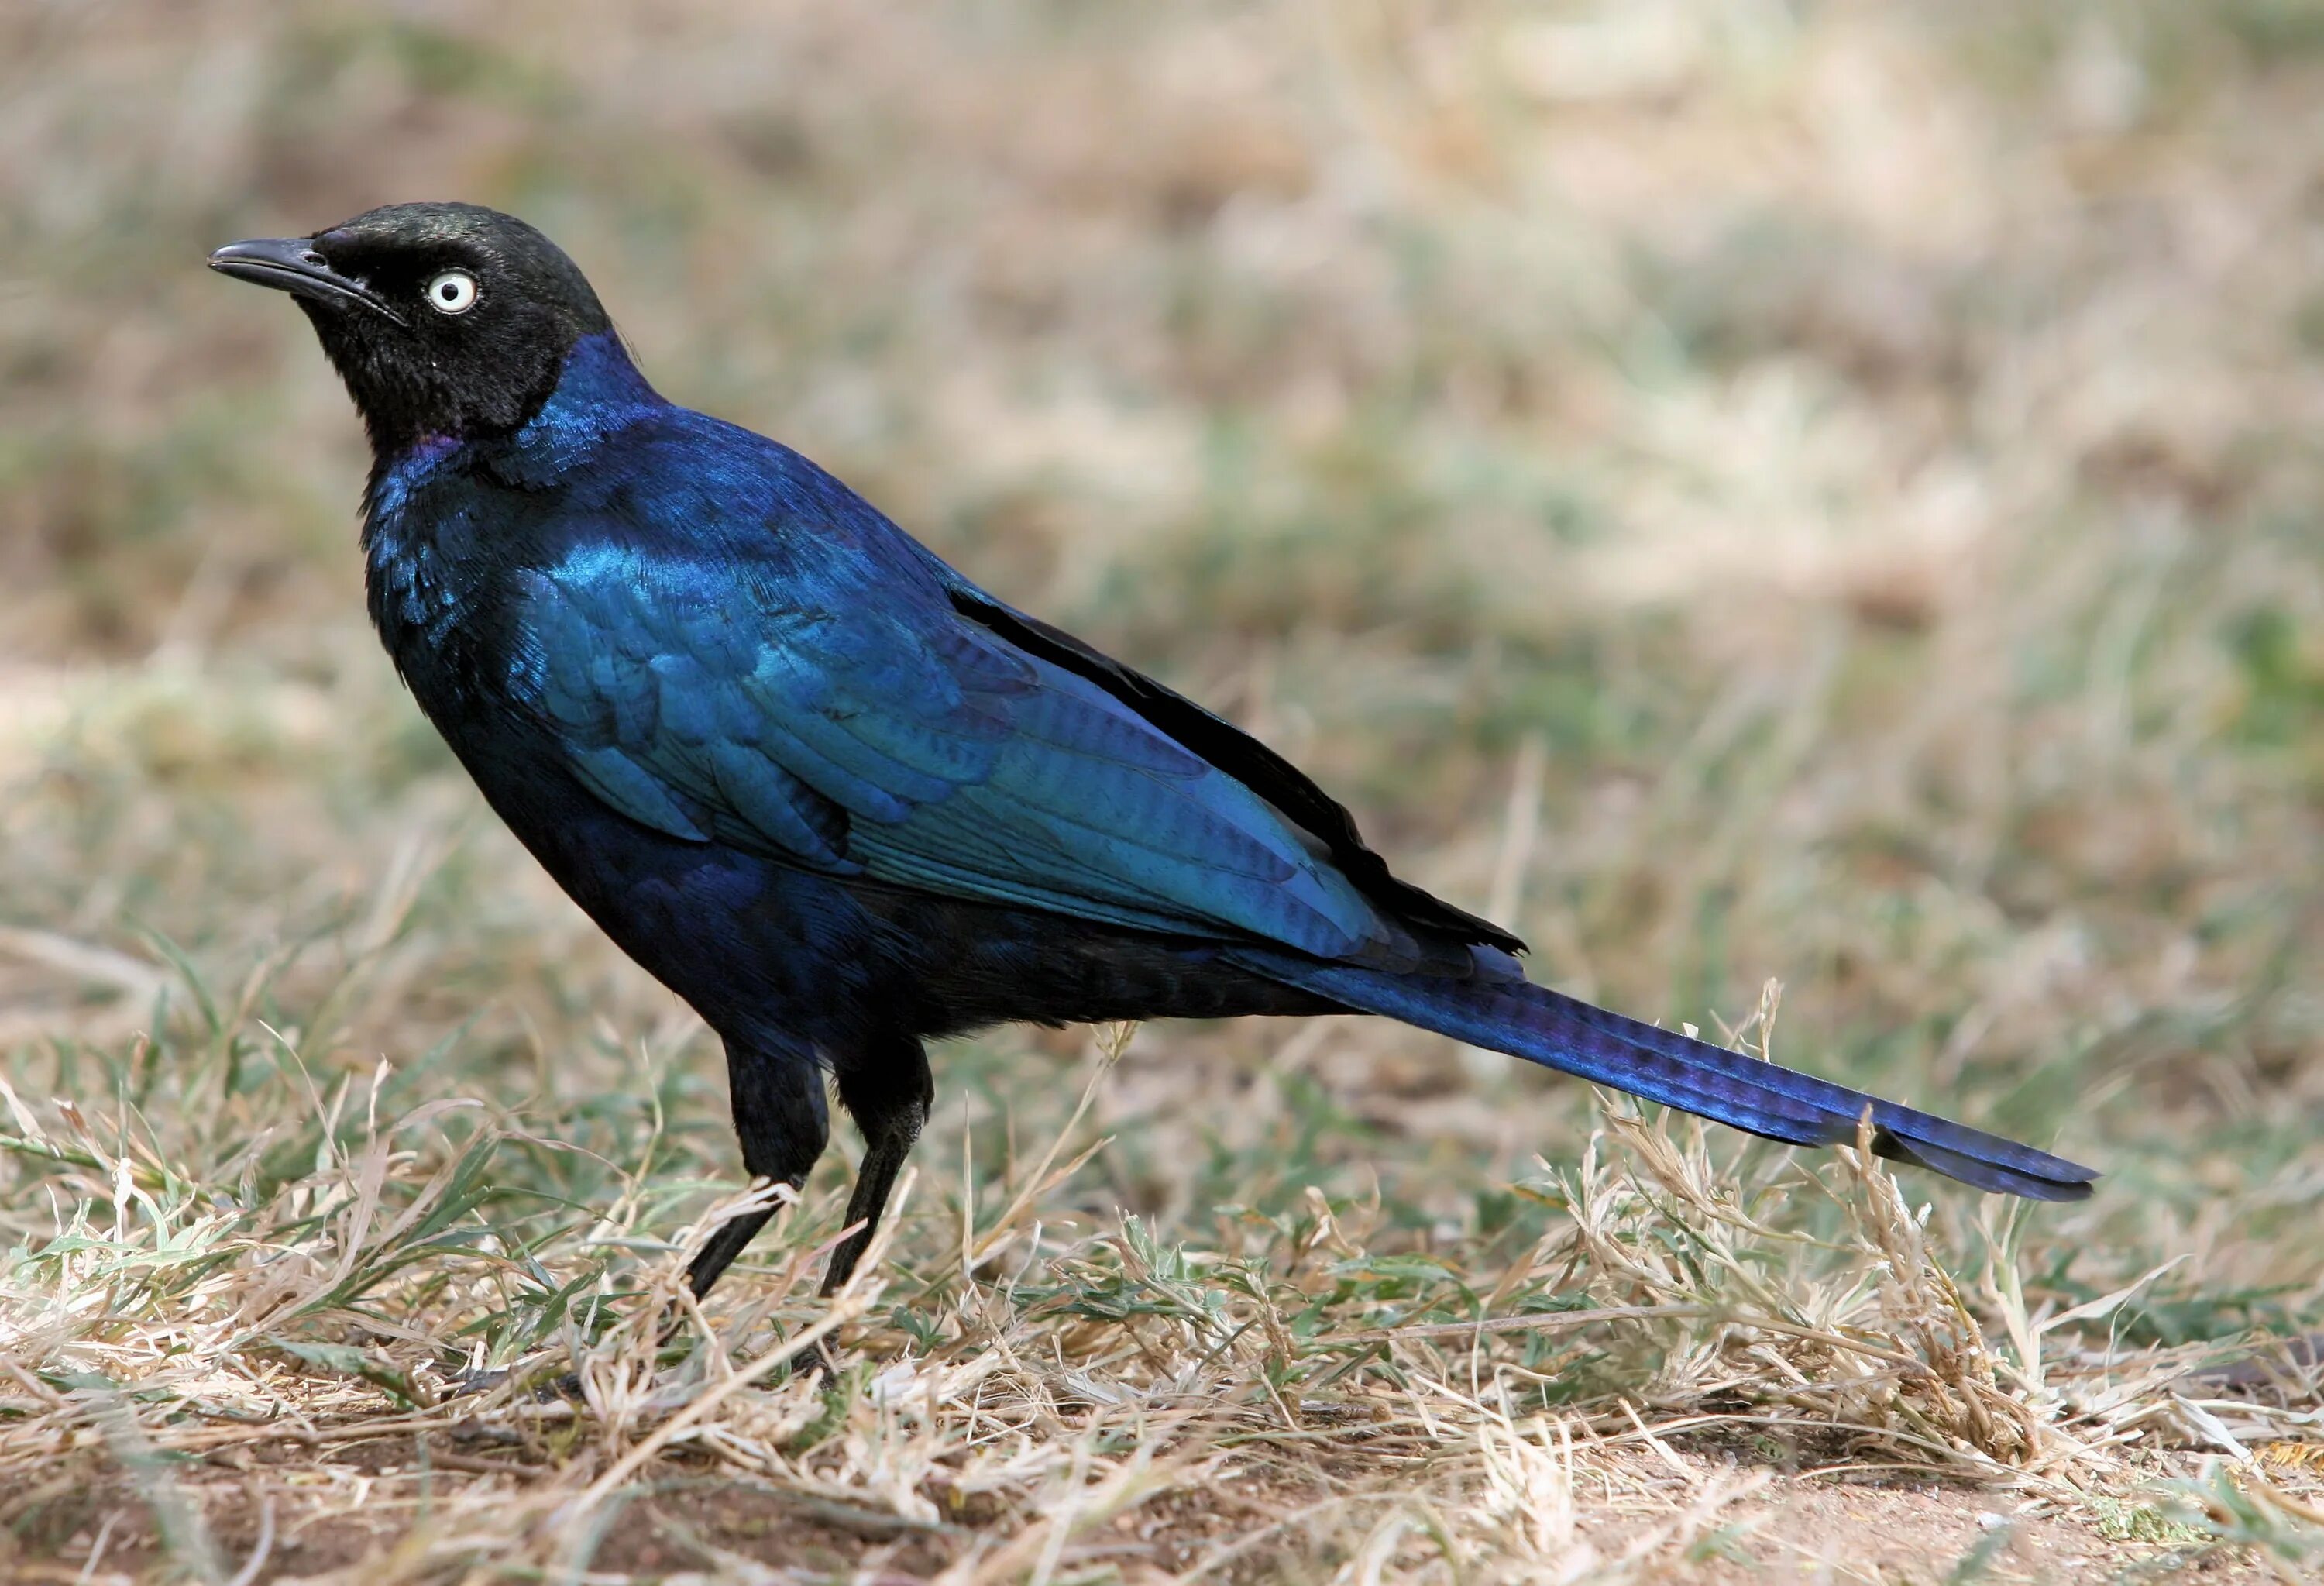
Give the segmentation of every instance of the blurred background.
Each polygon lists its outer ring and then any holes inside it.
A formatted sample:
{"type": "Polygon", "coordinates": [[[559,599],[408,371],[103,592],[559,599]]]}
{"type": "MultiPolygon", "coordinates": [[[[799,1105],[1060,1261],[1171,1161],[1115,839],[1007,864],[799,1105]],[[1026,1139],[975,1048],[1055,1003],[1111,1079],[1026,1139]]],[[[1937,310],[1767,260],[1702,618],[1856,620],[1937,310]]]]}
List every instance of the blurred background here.
{"type": "MultiPolygon", "coordinates": [[[[1740,1027],[1780,979],[1777,1056],[2054,1144],[2111,1172],[2100,1200],[2052,1223],[2059,1293],[2093,1293],[2164,1254],[2192,1253],[2138,1322],[2156,1337],[2315,1315],[2324,1287],[2312,1207],[2324,1187],[2324,6],[2307,0],[1914,5],[1763,0],[1311,0],[1284,5],[540,3],[468,5],[18,1],[0,12],[0,1066],[23,1096],[134,1097],[164,1137],[293,1095],[169,1061],[168,1031],[272,1030],[321,1083],[391,1061],[404,1096],[470,1094],[620,1157],[657,1105],[712,1179],[736,1176],[715,1044],[589,928],[493,823],[398,687],[362,619],[355,514],[367,460],[357,422],[297,312],[203,269],[223,241],[313,230],[383,201],[463,198],[528,217],[581,263],[660,390],[813,455],[982,582],[1233,715],[1315,771],[1408,876],[1529,937],[1539,976],[1649,1019],[1740,1027]]],[[[1490,1220],[1496,1186],[1579,1148],[1592,1121],[1584,1092],[1406,1031],[1262,1023],[1144,1031],[1101,1104],[1115,1139],[1071,1194],[1183,1226],[1213,1203],[1379,1188],[1412,1242],[1490,1220]]],[[[1076,1089],[1084,1037],[1004,1032],[943,1053],[932,1156],[1012,1131],[1076,1089]]],[[[14,1168],[18,1229],[47,1224],[33,1166],[14,1168]]]]}

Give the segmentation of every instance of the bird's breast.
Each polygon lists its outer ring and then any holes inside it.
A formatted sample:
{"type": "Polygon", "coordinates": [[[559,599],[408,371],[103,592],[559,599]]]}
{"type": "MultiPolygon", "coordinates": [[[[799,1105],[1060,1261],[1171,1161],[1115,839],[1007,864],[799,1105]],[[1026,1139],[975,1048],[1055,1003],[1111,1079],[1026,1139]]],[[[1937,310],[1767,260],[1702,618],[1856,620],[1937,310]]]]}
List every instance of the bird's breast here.
{"type": "Polygon", "coordinates": [[[512,669],[513,616],[509,592],[508,547],[519,536],[493,523],[472,503],[420,501],[396,513],[374,513],[365,533],[367,605],[382,643],[422,709],[456,748],[468,723],[505,715],[521,688],[512,669]]]}

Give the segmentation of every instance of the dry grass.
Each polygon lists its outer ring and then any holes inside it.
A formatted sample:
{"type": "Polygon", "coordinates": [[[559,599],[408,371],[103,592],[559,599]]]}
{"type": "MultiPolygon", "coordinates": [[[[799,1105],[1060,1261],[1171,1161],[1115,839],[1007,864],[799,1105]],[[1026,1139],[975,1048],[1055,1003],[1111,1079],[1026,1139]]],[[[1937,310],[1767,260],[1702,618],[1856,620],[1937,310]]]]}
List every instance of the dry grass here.
{"type": "Polygon", "coordinates": [[[2324,427],[2324,14],[2304,0],[2063,8],[1340,3],[1261,8],[506,5],[484,13],[217,2],[0,13],[0,1561],[26,1579],[1041,1580],[2301,1580],[2324,1570],[2324,491],[2312,439],[2324,427]],[[740,1192],[715,1042],[591,932],[480,811],[362,632],[348,528],[360,438],[296,316],[198,269],[215,243],[444,194],[520,208],[573,247],[667,391],[799,443],[992,585],[1234,711],[1351,796],[1406,872],[1517,926],[1558,984],[2048,1142],[2110,1172],[2084,1207],[2024,1209],[1670,1121],[1407,1032],[1352,1021],[987,1037],[941,1055],[942,1112],[881,1258],[831,1303],[812,1293],[845,1196],[837,1154],[710,1305],[660,1338],[687,1241],[740,1192]]]}

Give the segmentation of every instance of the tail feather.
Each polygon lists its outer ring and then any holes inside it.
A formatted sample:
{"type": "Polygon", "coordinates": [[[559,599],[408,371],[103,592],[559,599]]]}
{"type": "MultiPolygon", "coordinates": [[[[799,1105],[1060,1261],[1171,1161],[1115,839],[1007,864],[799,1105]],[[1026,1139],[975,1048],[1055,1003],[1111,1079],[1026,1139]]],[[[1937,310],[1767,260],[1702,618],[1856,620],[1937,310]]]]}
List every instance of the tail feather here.
{"type": "Polygon", "coordinates": [[[1880,1155],[1923,1166],[1978,1188],[2043,1200],[2080,1200],[2090,1194],[2095,1171],[2024,1145],[1600,1009],[1519,979],[1455,981],[1392,973],[1254,950],[1236,954],[1250,967],[1360,1011],[1389,1017],[1781,1141],[1803,1145],[1852,1144],[1868,1107],[1874,1125],[1873,1149],[1880,1155]]]}

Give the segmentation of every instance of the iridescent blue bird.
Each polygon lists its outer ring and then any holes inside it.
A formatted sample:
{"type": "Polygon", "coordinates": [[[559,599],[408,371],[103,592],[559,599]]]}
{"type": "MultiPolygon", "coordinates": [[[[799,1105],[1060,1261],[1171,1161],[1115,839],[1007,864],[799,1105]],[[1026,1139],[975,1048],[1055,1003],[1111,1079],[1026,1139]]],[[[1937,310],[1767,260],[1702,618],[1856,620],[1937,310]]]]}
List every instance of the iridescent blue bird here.
{"type": "MultiPolygon", "coordinates": [[[[2050,1200],[2083,1197],[2096,1175],[2060,1157],[1582,1003],[1526,981],[1514,936],[1395,878],[1335,801],[1281,757],[1215,715],[972,584],[815,464],[772,440],[667,401],[636,371],[583,273],[540,233],[513,217],[464,204],[381,207],[305,238],[236,243],[214,254],[214,269],[294,295],[360,410],[374,452],[363,530],[370,613],[400,674],[499,816],[613,941],[694,1007],[724,1040],[742,1158],[752,1174],[798,1185],[827,1144],[826,1075],[869,1143],[827,1283],[853,1268],[932,1102],[926,1040],[991,1025],[1351,1011],[1390,1017],[1787,1143],[1850,1142],[1869,1108],[1876,1150],[1986,1189],[2050,1200]]],[[[763,1213],[724,1224],[691,1264],[692,1286],[706,1291],[766,1221],[763,1213]]]]}

